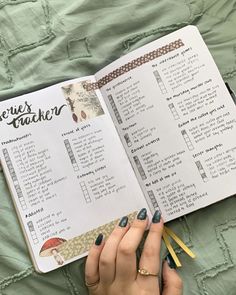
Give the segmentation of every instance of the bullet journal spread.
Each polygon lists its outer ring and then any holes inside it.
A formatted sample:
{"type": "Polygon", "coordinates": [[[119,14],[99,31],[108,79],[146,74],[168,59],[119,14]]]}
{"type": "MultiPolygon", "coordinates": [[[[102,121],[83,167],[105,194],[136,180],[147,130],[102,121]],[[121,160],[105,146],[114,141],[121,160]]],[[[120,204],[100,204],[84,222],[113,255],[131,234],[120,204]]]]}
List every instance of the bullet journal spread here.
{"type": "Polygon", "coordinates": [[[165,222],[169,221],[231,196],[236,193],[236,112],[235,105],[224,83],[209,51],[196,27],[187,26],[129,53],[108,65],[94,75],[63,82],[38,91],[0,102],[0,158],[20,223],[22,227],[35,268],[40,272],[48,272],[85,256],[99,233],[109,234],[122,216],[128,215],[131,222],[140,208],[147,207],[150,213],[160,209],[165,222]]]}

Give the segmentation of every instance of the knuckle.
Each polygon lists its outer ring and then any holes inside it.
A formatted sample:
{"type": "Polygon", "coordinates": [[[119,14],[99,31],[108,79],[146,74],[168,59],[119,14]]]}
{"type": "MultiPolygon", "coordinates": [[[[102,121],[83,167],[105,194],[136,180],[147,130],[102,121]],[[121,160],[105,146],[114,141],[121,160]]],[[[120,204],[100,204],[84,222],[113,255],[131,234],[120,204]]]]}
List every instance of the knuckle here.
{"type": "Polygon", "coordinates": [[[141,230],[139,229],[143,230],[146,229],[147,225],[147,220],[141,220],[135,219],[137,220],[134,220],[131,226],[131,228],[141,230]]]}
{"type": "Polygon", "coordinates": [[[94,278],[92,275],[85,273],[85,278],[86,282],[92,282],[94,278]]]}
{"type": "Polygon", "coordinates": [[[100,257],[100,259],[99,263],[101,267],[105,267],[109,265],[111,261],[110,260],[108,257],[103,255],[103,256],[100,257]]]}
{"type": "Polygon", "coordinates": [[[134,253],[133,249],[130,244],[120,243],[119,247],[118,248],[118,252],[123,255],[125,256],[129,256],[134,253]]]}
{"type": "Polygon", "coordinates": [[[163,232],[163,227],[161,226],[151,226],[149,230],[150,234],[151,233],[157,234],[161,236],[163,232]]]}
{"type": "Polygon", "coordinates": [[[112,232],[108,238],[106,242],[107,243],[116,243],[121,240],[122,237],[124,233],[125,228],[120,227],[116,227],[112,232]]]}
{"type": "Polygon", "coordinates": [[[118,237],[119,239],[122,234],[122,229],[124,228],[118,227],[114,229],[110,237],[113,238],[117,239],[118,237]]]}
{"type": "Polygon", "coordinates": [[[146,258],[153,258],[157,253],[157,249],[153,246],[149,245],[151,246],[148,246],[145,250],[144,248],[143,253],[142,255],[146,258]]]}

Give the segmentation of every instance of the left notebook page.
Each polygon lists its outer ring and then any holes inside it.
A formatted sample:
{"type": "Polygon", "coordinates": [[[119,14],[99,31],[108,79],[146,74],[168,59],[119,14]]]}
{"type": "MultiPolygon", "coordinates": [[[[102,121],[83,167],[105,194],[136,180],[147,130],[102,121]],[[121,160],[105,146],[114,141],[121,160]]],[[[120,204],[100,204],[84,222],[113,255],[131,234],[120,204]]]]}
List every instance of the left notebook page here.
{"type": "Polygon", "coordinates": [[[0,157],[3,168],[26,239],[36,269],[41,272],[46,272],[71,262],[85,255],[99,233],[108,235],[115,225],[120,217],[128,214],[132,219],[140,208],[147,206],[141,190],[99,91],[86,91],[83,86],[83,82],[93,82],[93,77],[86,77],[61,83],[39,91],[25,95],[0,103],[0,157]]]}

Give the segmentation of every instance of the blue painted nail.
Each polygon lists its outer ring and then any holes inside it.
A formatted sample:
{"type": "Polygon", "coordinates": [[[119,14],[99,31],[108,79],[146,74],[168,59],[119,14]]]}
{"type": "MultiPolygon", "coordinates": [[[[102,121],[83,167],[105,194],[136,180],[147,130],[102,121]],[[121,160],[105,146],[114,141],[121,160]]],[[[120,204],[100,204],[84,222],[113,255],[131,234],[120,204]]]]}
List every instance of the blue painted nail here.
{"type": "Polygon", "coordinates": [[[171,269],[176,269],[176,265],[170,253],[166,256],[165,260],[166,260],[168,264],[171,269]]]}
{"type": "Polygon", "coordinates": [[[147,216],[147,212],[146,208],[142,208],[144,209],[141,209],[137,216],[137,219],[141,220],[145,220],[147,216]]]}
{"type": "Polygon", "coordinates": [[[126,227],[126,226],[128,222],[128,218],[129,217],[126,216],[122,217],[119,223],[119,226],[122,227],[126,227]]]}
{"type": "Polygon", "coordinates": [[[159,223],[161,218],[161,214],[160,211],[156,210],[154,214],[152,219],[152,223],[159,223]]]}
{"type": "Polygon", "coordinates": [[[103,234],[100,233],[96,239],[95,241],[95,245],[99,246],[100,245],[101,245],[103,238],[103,234]]]}

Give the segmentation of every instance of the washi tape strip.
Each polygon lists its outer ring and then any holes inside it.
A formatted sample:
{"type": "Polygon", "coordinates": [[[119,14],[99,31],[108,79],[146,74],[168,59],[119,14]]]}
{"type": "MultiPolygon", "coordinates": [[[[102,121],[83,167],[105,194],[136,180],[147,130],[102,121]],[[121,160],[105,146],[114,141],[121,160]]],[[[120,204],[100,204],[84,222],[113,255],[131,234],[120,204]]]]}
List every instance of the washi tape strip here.
{"type": "Polygon", "coordinates": [[[183,46],[184,46],[183,40],[179,39],[148,53],[133,60],[116,69],[100,79],[97,82],[93,83],[84,83],[83,87],[88,91],[99,89],[118,77],[150,61],[162,56],[183,46]]]}

